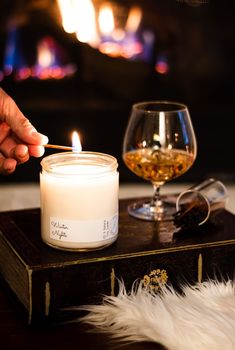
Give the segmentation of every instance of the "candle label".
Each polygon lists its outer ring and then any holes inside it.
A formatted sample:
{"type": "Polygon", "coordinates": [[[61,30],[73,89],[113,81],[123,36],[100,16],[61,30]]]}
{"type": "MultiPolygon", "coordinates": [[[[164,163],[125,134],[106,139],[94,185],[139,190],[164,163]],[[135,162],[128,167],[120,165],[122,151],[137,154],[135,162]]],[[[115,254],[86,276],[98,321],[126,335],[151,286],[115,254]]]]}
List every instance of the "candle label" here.
{"type": "Polygon", "coordinates": [[[50,220],[50,238],[55,240],[67,242],[94,242],[106,240],[112,238],[117,235],[118,231],[118,214],[108,218],[95,220],[69,220],[61,218],[51,217],[50,220]]]}

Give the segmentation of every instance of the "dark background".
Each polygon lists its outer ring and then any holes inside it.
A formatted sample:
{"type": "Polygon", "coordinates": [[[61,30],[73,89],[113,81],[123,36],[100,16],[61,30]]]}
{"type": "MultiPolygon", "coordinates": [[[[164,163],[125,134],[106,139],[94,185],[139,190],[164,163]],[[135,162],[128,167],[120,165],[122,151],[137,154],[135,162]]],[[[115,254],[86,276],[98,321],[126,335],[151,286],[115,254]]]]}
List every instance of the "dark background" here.
{"type": "MultiPolygon", "coordinates": [[[[132,104],[137,101],[163,99],[184,102],[189,107],[198,143],[198,154],[196,162],[188,172],[176,181],[199,181],[211,175],[225,181],[233,181],[235,177],[234,164],[235,134],[234,95],[235,67],[234,40],[235,34],[233,1],[228,2],[209,0],[206,4],[190,3],[175,0],[115,1],[123,6],[139,4],[143,10],[144,14],[142,26],[153,31],[156,38],[153,57],[163,54],[167,57],[170,71],[166,74],[158,74],[154,69],[154,59],[147,62],[108,57],[85,44],[81,44],[71,35],[65,33],[59,23],[56,11],[56,2],[52,0],[0,0],[0,71],[3,60],[9,26],[12,21],[16,21],[21,37],[21,47],[30,64],[35,58],[37,40],[44,35],[52,35],[66,51],[66,59],[76,63],[78,69],[75,76],[59,80],[37,80],[32,78],[24,81],[16,81],[13,75],[4,78],[0,84],[15,100],[23,112],[40,131],[48,135],[51,144],[71,145],[71,132],[76,129],[81,135],[83,150],[110,153],[118,158],[121,183],[140,180],[125,167],[122,161],[122,140],[132,104]]],[[[19,166],[13,175],[0,177],[0,182],[38,181],[40,166],[40,159],[31,159],[28,163],[19,166]]],[[[52,152],[46,149],[46,156],[52,152]]]]}

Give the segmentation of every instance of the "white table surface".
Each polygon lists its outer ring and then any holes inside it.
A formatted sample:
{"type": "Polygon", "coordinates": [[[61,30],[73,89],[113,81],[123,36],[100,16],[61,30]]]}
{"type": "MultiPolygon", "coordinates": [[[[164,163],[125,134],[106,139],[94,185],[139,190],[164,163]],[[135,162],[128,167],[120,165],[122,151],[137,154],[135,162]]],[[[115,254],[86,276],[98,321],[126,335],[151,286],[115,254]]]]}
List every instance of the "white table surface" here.
{"type": "MultiPolygon", "coordinates": [[[[40,206],[40,191],[38,183],[9,183],[5,184],[0,184],[0,211],[15,210],[25,209],[36,208],[40,206]]],[[[120,190],[119,195],[120,199],[129,198],[148,196],[152,196],[152,188],[150,184],[146,183],[140,183],[136,184],[132,183],[130,184],[120,184],[120,190]]],[[[163,186],[161,192],[162,194],[167,193],[178,193],[186,189],[193,184],[178,184],[170,183],[163,186]]],[[[235,214],[235,185],[231,184],[225,184],[226,188],[227,188],[229,197],[227,205],[227,210],[228,210],[235,214]]]]}

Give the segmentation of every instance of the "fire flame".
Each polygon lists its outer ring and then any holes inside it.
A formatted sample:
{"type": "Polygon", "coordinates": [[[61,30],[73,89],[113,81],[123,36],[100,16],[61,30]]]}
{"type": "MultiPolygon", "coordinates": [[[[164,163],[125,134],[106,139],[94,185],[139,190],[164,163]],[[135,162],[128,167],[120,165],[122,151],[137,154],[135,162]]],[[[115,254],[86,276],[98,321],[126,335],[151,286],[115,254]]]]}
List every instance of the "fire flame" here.
{"type": "Polygon", "coordinates": [[[127,20],[126,25],[126,31],[129,32],[133,32],[133,33],[137,31],[141,22],[142,18],[142,12],[140,8],[136,6],[133,6],[130,10],[127,20]]]}
{"type": "Polygon", "coordinates": [[[115,27],[114,24],[114,17],[112,8],[110,4],[108,2],[106,5],[106,3],[101,6],[98,17],[99,29],[100,33],[104,36],[108,36],[111,35],[115,27]]]}
{"type": "Polygon", "coordinates": [[[52,37],[43,37],[39,42],[37,46],[37,61],[35,65],[32,70],[32,76],[36,77],[40,79],[61,79],[65,77],[73,74],[76,70],[75,66],[71,64],[63,65],[62,64],[59,59],[60,54],[60,48],[57,44],[52,37]]]}
{"type": "Polygon", "coordinates": [[[73,2],[74,1],[68,0],[57,0],[57,1],[61,16],[63,28],[64,28],[65,32],[70,33],[74,33],[76,30],[76,18],[75,14],[73,10],[74,9],[73,2]]]}
{"type": "MultiPolygon", "coordinates": [[[[67,33],[76,33],[77,39],[81,42],[86,43],[103,53],[113,57],[122,57],[128,59],[133,59],[144,52],[145,38],[140,39],[137,34],[142,18],[142,11],[140,7],[134,6],[127,13],[126,21],[121,27],[118,18],[118,10],[116,15],[113,11],[113,6],[111,2],[106,2],[97,9],[97,14],[92,0],[57,0],[62,20],[62,26],[67,33]]],[[[147,50],[149,50],[149,45],[153,45],[148,40],[147,45],[148,45],[147,50]]]]}
{"type": "Polygon", "coordinates": [[[79,136],[77,132],[75,130],[72,135],[72,147],[74,152],[81,152],[82,150],[82,148],[79,136]]]}
{"type": "Polygon", "coordinates": [[[96,27],[96,23],[95,10],[91,0],[57,0],[58,7],[61,15],[62,25],[66,33],[76,33],[76,36],[79,41],[85,43],[89,43],[92,47],[97,47],[99,39],[97,33],[96,27]]]}
{"type": "Polygon", "coordinates": [[[96,29],[95,10],[91,0],[73,0],[74,7],[74,11],[76,15],[77,25],[76,32],[76,36],[78,40],[85,43],[89,43],[92,47],[97,45],[98,38],[96,29]]]}
{"type": "Polygon", "coordinates": [[[55,49],[52,40],[48,39],[47,40],[45,39],[46,40],[41,40],[38,44],[37,48],[38,50],[38,63],[40,66],[45,68],[46,67],[53,66],[51,65],[55,64],[55,49]]]}
{"type": "Polygon", "coordinates": [[[64,56],[64,50],[51,36],[47,36],[43,37],[38,41],[37,46],[37,55],[35,64],[32,66],[28,65],[23,58],[21,51],[21,47],[19,39],[17,30],[10,28],[9,40],[7,40],[5,56],[3,67],[4,69],[2,73],[0,70],[0,81],[4,79],[4,76],[10,75],[14,75],[15,80],[20,81],[25,80],[31,77],[39,79],[61,79],[66,76],[70,76],[74,74],[76,70],[75,64],[71,63],[65,63],[61,61],[64,56]],[[13,49],[9,50],[9,47],[13,49]]]}

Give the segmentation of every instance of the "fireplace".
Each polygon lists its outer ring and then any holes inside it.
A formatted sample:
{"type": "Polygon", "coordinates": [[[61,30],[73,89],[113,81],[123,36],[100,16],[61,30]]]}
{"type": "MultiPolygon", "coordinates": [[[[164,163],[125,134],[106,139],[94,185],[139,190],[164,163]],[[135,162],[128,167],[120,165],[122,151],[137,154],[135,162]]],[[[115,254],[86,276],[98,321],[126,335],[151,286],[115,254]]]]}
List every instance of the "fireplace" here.
{"type": "MultiPolygon", "coordinates": [[[[224,5],[217,1],[149,0],[145,1],[131,0],[125,1],[75,0],[77,6],[81,2],[80,20],[82,24],[75,34],[68,26],[73,24],[71,17],[67,22],[59,5],[64,1],[48,0],[2,0],[0,4],[1,30],[0,41],[0,84],[16,101],[24,113],[40,131],[48,135],[51,143],[71,145],[71,131],[76,130],[80,133],[83,149],[108,153],[118,158],[121,181],[139,181],[126,168],[122,161],[122,140],[132,103],[142,100],[165,99],[181,101],[189,106],[198,141],[198,155],[195,166],[178,181],[198,181],[205,177],[215,176],[225,181],[233,181],[235,177],[230,153],[234,153],[233,134],[234,125],[233,110],[234,72],[233,61],[234,29],[232,15],[228,5],[224,5]],[[81,30],[87,26],[88,18],[83,22],[86,11],[94,18],[87,28],[88,33],[81,30]]],[[[27,163],[20,166],[15,173],[9,177],[1,177],[1,181],[37,181],[41,162],[37,159],[32,159],[27,163]]],[[[70,4],[75,2],[66,0],[70,4]]]]}

